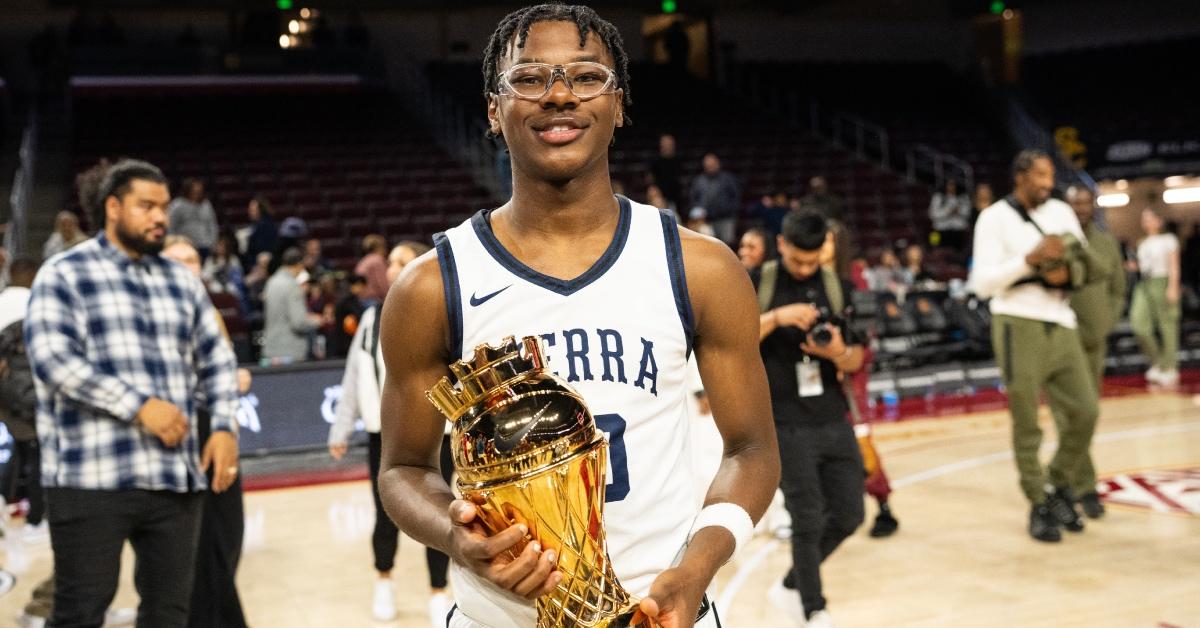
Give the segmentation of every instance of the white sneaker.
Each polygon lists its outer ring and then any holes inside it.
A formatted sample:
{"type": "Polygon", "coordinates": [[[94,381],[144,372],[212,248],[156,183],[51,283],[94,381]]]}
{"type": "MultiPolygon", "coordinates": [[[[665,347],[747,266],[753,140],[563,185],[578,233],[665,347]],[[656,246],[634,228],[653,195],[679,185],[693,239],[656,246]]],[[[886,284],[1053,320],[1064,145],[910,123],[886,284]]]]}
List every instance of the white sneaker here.
{"type": "Polygon", "coordinates": [[[452,599],[445,593],[438,593],[431,595],[428,605],[429,616],[432,628],[444,628],[447,624],[447,616],[452,605],[452,599]]]}
{"type": "Polygon", "coordinates": [[[49,542],[49,535],[48,524],[45,520],[40,523],[35,525],[26,524],[22,529],[21,537],[23,542],[31,544],[40,544],[49,542]]]}
{"type": "Polygon", "coordinates": [[[1160,371],[1157,383],[1163,386],[1170,387],[1178,385],[1179,381],[1179,374],[1178,370],[1170,370],[1168,371],[1160,371]]]}
{"type": "Polygon", "coordinates": [[[1152,366],[1145,372],[1145,379],[1150,383],[1160,384],[1163,373],[1157,366],[1152,366]]]}
{"type": "Polygon", "coordinates": [[[806,625],[802,603],[798,591],[784,587],[782,581],[776,580],[767,593],[769,600],[774,607],[782,612],[784,616],[792,620],[792,624],[798,628],[802,628],[806,625]]]}
{"type": "Polygon", "coordinates": [[[110,627],[129,626],[134,624],[137,619],[137,610],[133,608],[118,608],[114,607],[109,609],[106,613],[104,627],[110,627]]]}
{"type": "Polygon", "coordinates": [[[394,590],[390,579],[380,579],[375,582],[373,596],[372,611],[374,619],[381,621],[390,621],[396,618],[397,612],[394,590]]]}
{"type": "Polygon", "coordinates": [[[47,621],[47,618],[39,617],[22,612],[22,613],[17,616],[17,625],[21,628],[44,628],[47,621]]]}
{"type": "Polygon", "coordinates": [[[0,570],[0,597],[12,590],[16,583],[16,577],[12,574],[6,571],[0,570]]]}
{"type": "Polygon", "coordinates": [[[806,621],[809,628],[835,628],[830,614],[827,610],[823,609],[816,612],[806,621]]]}

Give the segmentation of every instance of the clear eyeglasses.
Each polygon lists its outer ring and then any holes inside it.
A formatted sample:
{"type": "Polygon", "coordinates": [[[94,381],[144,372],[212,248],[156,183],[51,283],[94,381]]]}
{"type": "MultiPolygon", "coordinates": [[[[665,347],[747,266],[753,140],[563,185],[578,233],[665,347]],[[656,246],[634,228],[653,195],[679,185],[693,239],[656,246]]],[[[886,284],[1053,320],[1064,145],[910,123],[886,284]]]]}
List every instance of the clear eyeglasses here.
{"type": "Polygon", "coordinates": [[[548,93],[555,80],[561,77],[568,88],[578,99],[586,101],[616,90],[616,75],[612,69],[602,64],[593,62],[574,62],[560,65],[553,65],[542,63],[525,63],[512,66],[506,71],[499,73],[499,91],[503,94],[526,100],[539,101],[548,93]]]}

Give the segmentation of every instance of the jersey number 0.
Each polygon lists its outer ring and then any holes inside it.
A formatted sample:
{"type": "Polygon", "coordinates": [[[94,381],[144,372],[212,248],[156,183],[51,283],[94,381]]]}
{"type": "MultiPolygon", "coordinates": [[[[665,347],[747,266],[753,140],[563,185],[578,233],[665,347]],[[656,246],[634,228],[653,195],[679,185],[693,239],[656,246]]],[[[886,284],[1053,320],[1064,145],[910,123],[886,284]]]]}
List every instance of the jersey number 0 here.
{"type": "Polygon", "coordinates": [[[605,502],[614,502],[623,500],[628,494],[630,489],[627,455],[624,439],[624,434],[626,427],[626,420],[618,414],[601,414],[594,417],[598,428],[607,434],[609,445],[609,476],[610,480],[606,488],[605,497],[605,502]]]}

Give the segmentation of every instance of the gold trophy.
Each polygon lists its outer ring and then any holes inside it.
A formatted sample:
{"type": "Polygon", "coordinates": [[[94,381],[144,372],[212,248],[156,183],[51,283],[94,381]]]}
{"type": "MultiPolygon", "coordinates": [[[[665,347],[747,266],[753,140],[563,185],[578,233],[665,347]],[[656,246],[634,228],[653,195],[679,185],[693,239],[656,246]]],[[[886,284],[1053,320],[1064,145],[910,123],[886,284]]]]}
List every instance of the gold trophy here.
{"type": "Polygon", "coordinates": [[[495,534],[517,523],[526,524],[529,534],[509,551],[514,559],[531,540],[558,554],[556,567],[564,576],[554,591],[536,600],[538,628],[655,626],[637,607],[637,601],[620,586],[607,555],[603,517],[608,444],[578,392],[546,369],[544,351],[539,337],[525,336],[519,344],[510,335],[498,346],[480,344],[469,361],[457,361],[449,366],[458,385],[445,376],[426,395],[451,423],[452,456],[462,497],[476,505],[488,534],[495,534]]]}

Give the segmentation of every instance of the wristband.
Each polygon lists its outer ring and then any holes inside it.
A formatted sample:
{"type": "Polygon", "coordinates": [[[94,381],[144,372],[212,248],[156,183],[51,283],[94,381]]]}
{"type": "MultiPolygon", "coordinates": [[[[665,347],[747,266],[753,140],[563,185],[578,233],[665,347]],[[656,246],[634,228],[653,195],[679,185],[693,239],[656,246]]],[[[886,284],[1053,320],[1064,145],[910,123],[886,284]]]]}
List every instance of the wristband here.
{"type": "Polygon", "coordinates": [[[705,527],[716,526],[722,527],[730,531],[734,538],[735,543],[734,554],[750,540],[754,531],[754,524],[750,516],[745,509],[736,504],[728,502],[721,502],[704,507],[694,520],[687,538],[689,543],[696,534],[705,527]]]}

